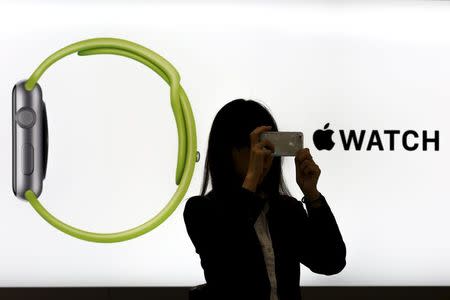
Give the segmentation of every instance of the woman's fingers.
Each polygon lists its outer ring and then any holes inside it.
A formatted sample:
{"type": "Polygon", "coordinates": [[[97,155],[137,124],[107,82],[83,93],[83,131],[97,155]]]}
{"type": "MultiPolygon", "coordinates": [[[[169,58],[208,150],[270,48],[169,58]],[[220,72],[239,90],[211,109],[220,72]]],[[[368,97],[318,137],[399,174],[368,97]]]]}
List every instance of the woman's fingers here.
{"type": "Polygon", "coordinates": [[[270,141],[266,140],[260,141],[260,135],[262,132],[269,131],[273,126],[259,126],[250,133],[250,142],[251,142],[249,170],[258,177],[261,182],[263,176],[266,172],[269,167],[272,160],[272,156],[274,151],[274,145],[270,141]]]}
{"type": "Polygon", "coordinates": [[[309,174],[306,172],[309,172],[315,165],[315,164],[312,160],[308,159],[305,159],[300,165],[299,167],[302,173],[305,174],[309,174]]]}
{"type": "Polygon", "coordinates": [[[272,126],[259,126],[250,133],[250,138],[251,146],[252,146],[256,145],[259,141],[259,135],[263,132],[268,131],[270,130],[272,126]]]}
{"type": "Polygon", "coordinates": [[[271,152],[274,152],[275,151],[275,147],[273,143],[268,140],[264,139],[263,140],[259,142],[262,146],[271,150],[271,152]]]}

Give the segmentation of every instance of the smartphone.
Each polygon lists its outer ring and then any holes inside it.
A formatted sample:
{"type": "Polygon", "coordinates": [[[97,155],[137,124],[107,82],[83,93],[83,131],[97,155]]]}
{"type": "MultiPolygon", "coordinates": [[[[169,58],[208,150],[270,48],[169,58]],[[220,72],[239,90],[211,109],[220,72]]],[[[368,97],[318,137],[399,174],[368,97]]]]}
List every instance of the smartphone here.
{"type": "Polygon", "coordinates": [[[266,139],[273,143],[275,147],[274,152],[274,156],[295,156],[297,151],[300,149],[303,149],[303,132],[282,132],[268,131],[266,132],[262,132],[259,137],[259,141],[266,139]]]}

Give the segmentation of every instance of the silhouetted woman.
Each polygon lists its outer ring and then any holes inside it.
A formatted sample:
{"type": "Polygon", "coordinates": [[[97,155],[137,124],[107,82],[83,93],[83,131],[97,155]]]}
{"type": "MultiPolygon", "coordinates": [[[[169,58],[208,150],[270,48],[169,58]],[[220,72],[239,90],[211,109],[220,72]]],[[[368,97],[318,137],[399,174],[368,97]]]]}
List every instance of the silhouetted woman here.
{"type": "Polygon", "coordinates": [[[300,279],[300,262],[315,273],[330,275],[339,273],[346,264],[346,247],[332,212],[324,197],[317,189],[317,182],[321,171],[313,160],[308,148],[299,150],[295,156],[296,172],[296,181],[304,196],[302,200],[305,204],[307,213],[300,201],[290,195],[283,180],[281,158],[272,156],[274,145],[266,140],[259,141],[259,134],[265,131],[278,131],[277,124],[267,109],[257,101],[238,99],[225,105],[217,114],[213,122],[209,138],[201,195],[191,197],[187,200],[184,211],[184,219],[188,233],[197,253],[199,254],[207,285],[208,299],[229,299],[286,300],[301,299],[299,283],[300,279]],[[212,190],[205,194],[210,174],[212,190]]]}

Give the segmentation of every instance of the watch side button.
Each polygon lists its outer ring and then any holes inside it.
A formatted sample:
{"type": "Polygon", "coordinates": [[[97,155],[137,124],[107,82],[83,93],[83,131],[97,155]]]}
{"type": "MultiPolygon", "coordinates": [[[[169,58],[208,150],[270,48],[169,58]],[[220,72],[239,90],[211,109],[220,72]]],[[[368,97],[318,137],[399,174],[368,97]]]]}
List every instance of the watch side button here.
{"type": "Polygon", "coordinates": [[[34,167],[34,150],[33,146],[29,143],[25,143],[22,147],[22,171],[24,175],[29,175],[33,173],[34,167]]]}

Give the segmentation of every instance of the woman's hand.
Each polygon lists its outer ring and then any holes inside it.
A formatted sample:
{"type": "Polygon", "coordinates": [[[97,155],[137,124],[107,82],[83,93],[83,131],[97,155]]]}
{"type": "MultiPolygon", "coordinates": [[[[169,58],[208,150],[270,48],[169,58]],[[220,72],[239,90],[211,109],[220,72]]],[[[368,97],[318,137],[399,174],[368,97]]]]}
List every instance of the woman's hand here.
{"type": "Polygon", "coordinates": [[[250,140],[251,144],[250,151],[249,163],[245,182],[253,186],[251,188],[254,192],[257,186],[261,183],[263,179],[269,170],[271,166],[273,158],[273,153],[276,147],[270,141],[266,140],[259,141],[259,137],[260,133],[270,130],[272,126],[260,126],[253,130],[250,134],[250,140]],[[263,148],[265,147],[269,149],[263,148]]]}
{"type": "Polygon", "coordinates": [[[295,156],[296,172],[296,181],[305,196],[309,200],[314,200],[319,198],[320,194],[317,189],[317,184],[319,176],[321,172],[319,167],[313,160],[308,148],[304,148],[297,151],[295,156]]]}

